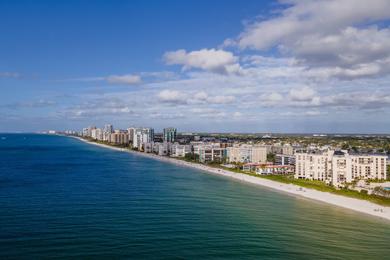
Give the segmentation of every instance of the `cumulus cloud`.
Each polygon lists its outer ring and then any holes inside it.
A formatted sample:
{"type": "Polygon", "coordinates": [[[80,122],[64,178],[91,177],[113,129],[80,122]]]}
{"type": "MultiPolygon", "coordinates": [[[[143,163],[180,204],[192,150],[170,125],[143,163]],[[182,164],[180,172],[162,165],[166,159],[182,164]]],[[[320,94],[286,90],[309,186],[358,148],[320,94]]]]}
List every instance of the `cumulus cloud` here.
{"type": "MultiPolygon", "coordinates": [[[[131,100],[136,94],[138,103],[145,106],[138,106],[115,100],[103,100],[98,103],[74,107],[78,114],[86,117],[96,115],[95,111],[102,113],[115,113],[125,119],[141,113],[147,118],[172,120],[181,119],[180,123],[196,126],[202,123],[208,126],[223,118],[224,122],[260,122],[266,125],[283,117],[283,125],[277,130],[284,131],[299,118],[309,127],[316,117],[321,117],[319,121],[329,130],[333,130],[334,122],[344,122],[346,113],[355,125],[359,125],[365,113],[381,110],[377,115],[365,119],[373,121],[365,129],[376,130],[379,124],[390,126],[383,118],[390,114],[390,96],[389,91],[390,69],[390,30],[387,22],[377,22],[389,19],[388,6],[390,2],[386,1],[332,0],[300,1],[290,0],[282,2],[280,11],[246,26],[245,31],[235,39],[225,41],[224,46],[230,46],[230,51],[212,48],[190,51],[184,49],[165,53],[163,59],[167,65],[179,65],[185,73],[155,72],[138,72],[145,87],[112,93],[125,100],[131,100]],[[98,105],[104,103],[101,111],[98,105]],[[233,46],[241,48],[238,52],[233,46]],[[293,121],[288,119],[293,116],[293,121]]],[[[347,123],[345,128],[355,130],[351,123],[347,123]]],[[[94,78],[105,82],[109,77],[94,78]]],[[[260,129],[257,124],[253,129],[260,129]]]]}
{"type": "Polygon", "coordinates": [[[182,65],[183,70],[187,70],[193,68],[201,69],[207,71],[224,74],[230,74],[239,73],[241,68],[238,62],[238,58],[233,53],[224,50],[214,49],[202,49],[198,51],[187,52],[184,48],[176,51],[166,52],[163,57],[163,58],[168,65],[182,65]]]}
{"type": "Polygon", "coordinates": [[[289,96],[292,101],[308,101],[312,100],[315,96],[315,91],[312,89],[308,87],[302,87],[304,88],[296,89],[291,89],[289,93],[289,96]]]}
{"type": "Polygon", "coordinates": [[[287,6],[273,18],[261,20],[248,25],[243,33],[241,33],[236,41],[236,45],[243,49],[247,48],[265,51],[276,46],[282,55],[295,57],[297,61],[311,68],[325,68],[328,76],[350,79],[362,77],[371,77],[390,73],[390,31],[386,28],[380,28],[372,24],[377,21],[382,21],[390,19],[390,2],[386,0],[374,0],[369,2],[362,0],[334,0],[300,1],[294,0],[288,2],[287,6]]]}
{"type": "Polygon", "coordinates": [[[128,85],[132,85],[141,83],[141,77],[137,75],[134,75],[129,74],[125,75],[112,75],[107,77],[106,80],[109,84],[113,84],[128,85]]]}
{"type": "Polygon", "coordinates": [[[161,90],[163,91],[159,92],[157,96],[159,101],[166,103],[181,104],[185,104],[187,101],[187,95],[186,95],[179,91],[175,90],[171,90],[165,89],[167,90],[161,90]]]}
{"type": "Polygon", "coordinates": [[[235,97],[234,96],[218,95],[219,96],[209,97],[207,100],[207,102],[215,104],[227,104],[232,103],[235,99],[235,97]]]}
{"type": "Polygon", "coordinates": [[[282,95],[280,93],[274,92],[270,92],[272,93],[266,93],[261,95],[260,98],[261,105],[266,106],[271,106],[279,104],[284,99],[282,95]]]}
{"type": "Polygon", "coordinates": [[[126,102],[120,98],[116,97],[102,97],[100,98],[92,98],[80,103],[79,105],[67,107],[59,113],[59,116],[68,118],[73,119],[79,119],[88,118],[92,117],[97,118],[109,116],[130,116],[134,117],[138,114],[131,108],[135,107],[128,101],[126,102]]]}
{"type": "Polygon", "coordinates": [[[164,103],[179,104],[227,104],[231,103],[235,101],[235,97],[228,95],[223,95],[209,96],[206,92],[202,91],[198,92],[184,92],[173,90],[165,89],[167,90],[163,90],[157,94],[158,100],[164,103]]]}

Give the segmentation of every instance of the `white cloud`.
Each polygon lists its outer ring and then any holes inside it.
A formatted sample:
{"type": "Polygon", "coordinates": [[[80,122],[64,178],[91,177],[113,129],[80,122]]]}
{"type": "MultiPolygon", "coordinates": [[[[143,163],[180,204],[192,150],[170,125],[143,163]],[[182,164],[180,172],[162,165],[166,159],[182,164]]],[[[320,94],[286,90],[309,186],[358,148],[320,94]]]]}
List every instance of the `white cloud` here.
{"type": "Polygon", "coordinates": [[[296,89],[291,89],[289,93],[289,96],[292,101],[308,101],[312,100],[315,96],[316,92],[312,89],[308,87],[302,87],[304,88],[296,89]]]}
{"type": "Polygon", "coordinates": [[[158,93],[157,98],[158,96],[159,101],[166,103],[173,103],[178,104],[183,103],[183,104],[187,102],[187,96],[181,92],[176,90],[171,90],[165,89],[167,90],[162,90],[162,91],[158,93]]]}
{"type": "Polygon", "coordinates": [[[187,104],[191,105],[196,104],[227,104],[231,103],[235,101],[235,96],[223,95],[209,96],[205,91],[196,92],[188,91],[190,92],[184,92],[176,90],[171,90],[167,89],[161,91],[157,94],[158,100],[164,103],[181,104],[187,104]]]}
{"type": "Polygon", "coordinates": [[[194,98],[196,100],[202,101],[206,101],[208,97],[208,94],[206,92],[202,91],[195,93],[194,98]]]}
{"type": "Polygon", "coordinates": [[[262,106],[271,106],[279,104],[284,99],[282,95],[280,93],[274,92],[270,92],[272,93],[266,93],[261,95],[260,97],[260,101],[262,106]]]}
{"type": "Polygon", "coordinates": [[[217,96],[208,98],[207,101],[207,102],[215,104],[228,104],[233,102],[234,100],[235,102],[235,97],[233,96],[219,95],[217,96]]]}
{"type": "Polygon", "coordinates": [[[390,14],[388,11],[390,7],[390,2],[386,0],[372,0],[368,5],[366,0],[328,0],[306,1],[290,0],[288,4],[287,8],[283,9],[277,17],[253,23],[241,34],[238,40],[239,47],[247,48],[247,47],[264,50],[279,44],[290,44],[296,42],[303,36],[317,34],[326,34],[335,32],[350,25],[381,20],[390,18],[390,14]]]}
{"type": "Polygon", "coordinates": [[[390,30],[386,28],[381,28],[371,25],[377,21],[390,20],[390,1],[384,0],[374,0],[369,2],[362,0],[334,0],[300,1],[294,0],[288,2],[284,9],[276,17],[258,21],[246,27],[245,31],[241,33],[236,42],[239,47],[260,50],[267,50],[276,46],[282,55],[295,57],[297,61],[311,69],[315,69],[324,68],[326,76],[330,76],[348,79],[363,77],[372,77],[390,73],[390,30]]]}
{"type": "Polygon", "coordinates": [[[243,115],[241,112],[237,111],[233,113],[233,117],[237,118],[241,118],[243,115]]]}
{"type": "Polygon", "coordinates": [[[318,116],[324,113],[320,112],[322,111],[310,110],[308,112],[307,110],[304,114],[304,115],[309,116],[318,116]]]}
{"type": "Polygon", "coordinates": [[[230,74],[239,73],[241,68],[238,62],[238,58],[232,53],[227,51],[215,49],[203,49],[196,51],[187,52],[183,49],[175,51],[166,52],[163,57],[165,61],[168,65],[183,65],[183,70],[187,70],[192,68],[196,68],[217,73],[226,74],[230,74]]]}
{"type": "Polygon", "coordinates": [[[141,83],[141,77],[137,75],[134,75],[129,74],[125,75],[112,75],[107,77],[106,80],[109,84],[117,84],[128,85],[132,85],[141,83]]]}
{"type": "Polygon", "coordinates": [[[121,99],[117,97],[112,97],[108,96],[96,98],[95,94],[92,99],[88,99],[75,106],[71,106],[59,112],[60,116],[72,119],[83,119],[92,117],[95,118],[99,118],[109,116],[130,116],[135,117],[137,115],[132,108],[135,107],[129,102],[125,102],[121,99]]]}
{"type": "MultiPolygon", "coordinates": [[[[194,51],[179,50],[165,53],[164,60],[169,65],[180,65],[182,72],[172,73],[167,72],[139,73],[145,87],[112,93],[124,100],[131,100],[136,94],[139,106],[113,100],[105,109],[110,112],[115,111],[125,119],[134,114],[120,112],[132,108],[135,115],[146,114],[145,119],[165,119],[178,125],[185,125],[189,128],[204,124],[206,130],[220,119],[225,130],[230,126],[225,122],[232,122],[243,131],[255,129],[259,131],[265,126],[271,129],[273,121],[278,131],[285,131],[295,125],[303,126],[305,131],[319,127],[333,131],[335,124],[350,130],[361,124],[361,118],[372,121],[363,128],[378,131],[377,125],[382,125],[382,129],[388,129],[390,124],[382,119],[390,114],[390,94],[389,89],[390,73],[390,30],[387,23],[377,23],[378,20],[389,18],[387,1],[375,1],[371,2],[339,0],[293,1],[289,0],[282,11],[247,26],[245,30],[235,41],[231,40],[226,41],[224,46],[240,46],[243,50],[228,51],[220,49],[205,49],[194,51]],[[252,120],[257,125],[250,127],[245,124],[252,120]],[[349,122],[344,124],[346,114],[349,122]],[[376,115],[372,111],[381,111],[376,115]]],[[[93,113],[95,104],[90,107],[85,106],[78,109],[93,113]]],[[[107,77],[103,77],[98,80],[105,81],[107,77]]]]}

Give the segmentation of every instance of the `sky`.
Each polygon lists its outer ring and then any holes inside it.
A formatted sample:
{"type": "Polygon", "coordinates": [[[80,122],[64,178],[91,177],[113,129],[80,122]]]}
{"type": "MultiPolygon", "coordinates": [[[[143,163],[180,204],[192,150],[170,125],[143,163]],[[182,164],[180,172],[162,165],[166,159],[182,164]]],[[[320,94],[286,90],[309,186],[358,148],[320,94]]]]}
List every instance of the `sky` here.
{"type": "Polygon", "coordinates": [[[182,132],[224,132],[335,133],[390,133],[390,0],[333,0],[235,1],[231,0],[101,1],[14,1],[0,0],[0,132],[79,129],[91,125],[101,126],[111,122],[117,129],[133,126],[150,126],[159,131],[164,127],[173,126],[182,132]]]}

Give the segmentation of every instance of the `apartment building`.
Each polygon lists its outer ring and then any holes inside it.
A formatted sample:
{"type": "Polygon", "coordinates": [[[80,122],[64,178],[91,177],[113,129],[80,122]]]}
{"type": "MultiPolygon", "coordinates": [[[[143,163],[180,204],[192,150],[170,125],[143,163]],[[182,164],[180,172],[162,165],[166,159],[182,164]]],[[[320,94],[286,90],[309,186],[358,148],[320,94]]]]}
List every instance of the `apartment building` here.
{"type": "Polygon", "coordinates": [[[192,152],[192,145],[183,145],[176,143],[171,145],[170,155],[174,157],[185,157],[185,155],[192,152]]]}
{"type": "Polygon", "coordinates": [[[324,150],[326,151],[306,152],[296,152],[295,178],[315,180],[320,180],[333,185],[338,186],[344,183],[348,183],[358,179],[386,179],[386,155],[373,155],[351,154],[345,151],[324,150]]]}
{"type": "Polygon", "coordinates": [[[199,161],[203,163],[214,162],[222,162],[224,159],[226,155],[226,149],[219,146],[204,144],[206,145],[197,146],[197,152],[196,152],[199,156],[199,161]]]}
{"type": "Polygon", "coordinates": [[[154,129],[152,128],[134,128],[133,131],[133,135],[132,142],[133,148],[136,148],[141,150],[143,149],[143,145],[144,143],[153,142],[154,140],[154,129]]]}
{"type": "Polygon", "coordinates": [[[276,144],[274,145],[269,145],[268,148],[268,152],[270,152],[276,154],[293,155],[294,153],[294,149],[291,145],[287,144],[282,145],[280,144],[276,144]]]}
{"type": "Polygon", "coordinates": [[[277,154],[275,156],[275,165],[280,165],[284,166],[285,165],[295,165],[295,155],[277,154]]]}
{"type": "Polygon", "coordinates": [[[267,148],[263,146],[245,145],[235,145],[237,146],[228,147],[226,148],[228,161],[230,163],[266,163],[267,159],[267,148]]]}
{"type": "Polygon", "coordinates": [[[163,141],[168,142],[172,142],[172,143],[176,141],[177,129],[172,127],[168,127],[170,128],[164,128],[163,131],[163,141]]]}
{"type": "Polygon", "coordinates": [[[111,134],[109,140],[110,143],[119,144],[129,144],[129,138],[128,133],[123,131],[117,130],[115,130],[114,133],[111,134]]]}

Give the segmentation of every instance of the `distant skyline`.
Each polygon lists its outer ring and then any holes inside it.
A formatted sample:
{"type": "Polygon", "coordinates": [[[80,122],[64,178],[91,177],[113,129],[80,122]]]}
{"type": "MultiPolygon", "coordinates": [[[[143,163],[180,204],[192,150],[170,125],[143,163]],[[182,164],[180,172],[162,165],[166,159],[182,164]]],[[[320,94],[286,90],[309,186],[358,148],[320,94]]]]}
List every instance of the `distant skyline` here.
{"type": "Polygon", "coordinates": [[[0,32],[2,36],[0,43],[0,132],[80,129],[88,125],[102,126],[108,122],[119,128],[134,126],[151,126],[157,129],[173,126],[181,132],[332,133],[390,133],[390,1],[386,0],[274,1],[188,1],[6,1],[0,1],[0,32]]]}

